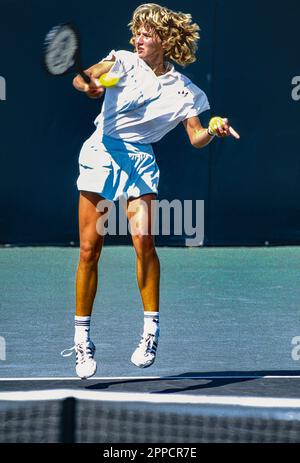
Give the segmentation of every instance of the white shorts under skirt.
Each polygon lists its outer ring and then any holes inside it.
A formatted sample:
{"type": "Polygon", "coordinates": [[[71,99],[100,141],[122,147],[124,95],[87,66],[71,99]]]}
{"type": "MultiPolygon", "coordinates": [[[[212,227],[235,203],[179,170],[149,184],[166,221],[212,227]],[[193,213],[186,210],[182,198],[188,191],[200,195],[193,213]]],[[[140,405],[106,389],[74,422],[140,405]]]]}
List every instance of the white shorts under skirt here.
{"type": "Polygon", "coordinates": [[[79,191],[88,191],[97,193],[107,200],[115,201],[121,196],[125,196],[125,198],[136,198],[143,195],[151,193],[158,194],[159,170],[151,144],[133,143],[112,138],[103,134],[97,129],[83,145],[79,157],[79,166],[80,174],[77,181],[77,186],[79,191]]]}

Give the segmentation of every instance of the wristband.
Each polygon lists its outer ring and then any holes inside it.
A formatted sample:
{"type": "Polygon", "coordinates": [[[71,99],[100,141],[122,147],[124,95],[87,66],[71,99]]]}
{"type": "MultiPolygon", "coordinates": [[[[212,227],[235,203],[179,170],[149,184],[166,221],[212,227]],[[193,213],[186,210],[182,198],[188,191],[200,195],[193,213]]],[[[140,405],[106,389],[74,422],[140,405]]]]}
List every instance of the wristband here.
{"type": "Polygon", "coordinates": [[[210,127],[208,127],[207,130],[208,135],[213,138],[217,135],[211,131],[210,127]]]}

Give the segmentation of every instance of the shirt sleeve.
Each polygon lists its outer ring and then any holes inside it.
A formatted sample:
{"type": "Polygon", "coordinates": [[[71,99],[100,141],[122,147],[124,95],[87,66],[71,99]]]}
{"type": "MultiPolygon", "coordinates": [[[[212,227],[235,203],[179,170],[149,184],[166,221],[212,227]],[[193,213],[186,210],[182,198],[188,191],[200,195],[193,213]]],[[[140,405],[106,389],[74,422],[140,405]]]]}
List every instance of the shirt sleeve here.
{"type": "Polygon", "coordinates": [[[199,115],[205,111],[210,109],[210,105],[207,97],[205,93],[199,88],[195,85],[191,83],[188,87],[188,88],[191,92],[193,95],[193,102],[187,114],[185,119],[187,119],[199,115]]]}
{"type": "Polygon", "coordinates": [[[110,70],[110,72],[117,75],[121,77],[126,74],[134,67],[135,63],[135,55],[131,52],[124,50],[114,51],[116,50],[111,50],[107,56],[103,58],[100,62],[107,61],[115,61],[114,65],[113,66],[110,70]]]}

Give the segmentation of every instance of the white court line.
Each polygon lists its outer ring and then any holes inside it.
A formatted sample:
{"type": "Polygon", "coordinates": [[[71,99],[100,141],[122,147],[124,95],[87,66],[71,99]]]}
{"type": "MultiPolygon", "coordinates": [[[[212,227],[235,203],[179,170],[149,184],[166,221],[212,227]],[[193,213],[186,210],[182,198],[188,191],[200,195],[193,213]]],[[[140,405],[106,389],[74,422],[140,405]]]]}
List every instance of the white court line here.
{"type": "MultiPolygon", "coordinates": [[[[146,376],[142,376],[104,377],[92,377],[84,381],[101,380],[177,380],[182,380],[186,379],[190,380],[209,379],[300,379],[300,375],[298,376],[280,375],[250,375],[228,376],[230,375],[223,376],[214,375],[210,376],[146,376]]],[[[73,376],[69,377],[4,377],[0,378],[0,381],[70,381],[68,380],[77,381],[83,381],[81,378],[73,376]]]]}
{"type": "Polygon", "coordinates": [[[300,409],[300,399],[279,398],[269,397],[213,396],[200,396],[181,394],[175,396],[171,395],[155,393],[132,393],[110,392],[79,391],[70,389],[56,389],[56,390],[5,392],[0,392],[0,401],[25,401],[58,400],[72,397],[77,399],[86,400],[117,402],[134,402],[166,404],[187,404],[208,405],[237,406],[246,407],[288,409],[300,409]]]}

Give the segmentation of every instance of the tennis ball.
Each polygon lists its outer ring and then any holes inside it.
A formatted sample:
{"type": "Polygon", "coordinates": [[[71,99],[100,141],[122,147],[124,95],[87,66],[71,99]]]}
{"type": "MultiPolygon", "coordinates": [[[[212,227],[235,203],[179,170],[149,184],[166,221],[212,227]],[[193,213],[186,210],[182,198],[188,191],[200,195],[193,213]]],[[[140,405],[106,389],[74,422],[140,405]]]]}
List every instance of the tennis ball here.
{"type": "Polygon", "coordinates": [[[218,126],[223,124],[223,119],[220,117],[214,117],[210,120],[209,125],[209,129],[210,127],[211,132],[215,133],[218,128],[218,126]]]}
{"type": "Polygon", "coordinates": [[[98,80],[103,87],[111,87],[115,86],[119,82],[120,78],[114,75],[110,75],[109,77],[108,73],[105,73],[101,75],[98,80]]]}

